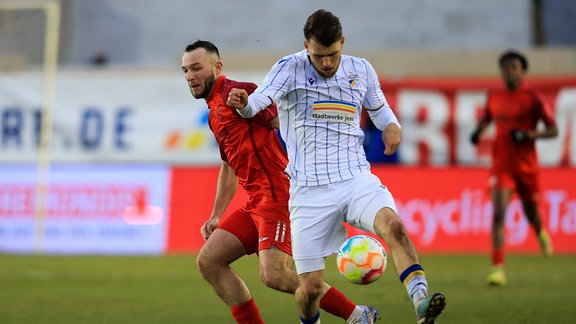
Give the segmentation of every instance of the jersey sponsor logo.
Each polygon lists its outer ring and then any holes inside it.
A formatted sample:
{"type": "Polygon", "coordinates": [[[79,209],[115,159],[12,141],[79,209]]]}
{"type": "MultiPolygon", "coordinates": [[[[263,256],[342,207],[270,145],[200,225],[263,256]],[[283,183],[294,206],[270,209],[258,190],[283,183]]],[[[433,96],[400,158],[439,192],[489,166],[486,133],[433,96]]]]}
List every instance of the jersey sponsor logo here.
{"type": "Polygon", "coordinates": [[[313,103],[312,119],[334,122],[351,123],[355,121],[355,117],[357,108],[354,104],[348,102],[327,100],[328,101],[317,101],[313,103]]]}

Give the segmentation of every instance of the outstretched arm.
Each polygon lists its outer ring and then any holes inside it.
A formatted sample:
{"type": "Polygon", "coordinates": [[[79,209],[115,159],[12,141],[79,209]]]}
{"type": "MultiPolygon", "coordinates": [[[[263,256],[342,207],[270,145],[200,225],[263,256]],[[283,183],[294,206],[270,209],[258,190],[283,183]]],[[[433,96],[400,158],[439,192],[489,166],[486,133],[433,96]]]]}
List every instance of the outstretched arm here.
{"type": "Polygon", "coordinates": [[[274,100],[270,97],[259,93],[253,93],[249,96],[247,92],[242,89],[237,89],[235,88],[230,91],[228,99],[226,104],[231,107],[237,110],[240,115],[245,118],[250,118],[256,115],[260,111],[274,104],[274,100]]]}
{"type": "Polygon", "coordinates": [[[227,105],[238,110],[242,109],[247,105],[249,96],[246,90],[234,88],[235,89],[231,89],[227,102],[227,105]]]}

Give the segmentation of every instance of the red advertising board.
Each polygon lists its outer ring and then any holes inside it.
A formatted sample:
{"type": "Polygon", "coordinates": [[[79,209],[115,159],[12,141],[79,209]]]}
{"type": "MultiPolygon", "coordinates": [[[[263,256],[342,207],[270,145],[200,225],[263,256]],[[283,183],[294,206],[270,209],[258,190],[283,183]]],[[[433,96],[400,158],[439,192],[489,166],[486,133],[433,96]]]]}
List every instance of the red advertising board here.
{"type": "MultiPolygon", "coordinates": [[[[210,216],[213,204],[219,167],[174,167],[172,170],[171,180],[172,178],[170,206],[171,216],[169,220],[168,235],[166,246],[167,252],[195,252],[199,250],[203,243],[203,239],[200,234],[200,229],[203,224],[210,216]]],[[[238,209],[247,198],[246,194],[240,187],[236,195],[228,207],[227,211],[238,209]]]]}
{"type": "MultiPolygon", "coordinates": [[[[490,249],[491,204],[487,190],[488,170],[484,168],[448,167],[440,168],[406,167],[378,165],[372,170],[391,191],[395,197],[399,213],[404,221],[410,236],[421,253],[487,253],[490,249]]],[[[204,221],[210,216],[218,171],[218,167],[195,168],[179,167],[173,169],[170,207],[171,213],[167,246],[167,252],[194,252],[199,250],[203,243],[199,230],[204,221]]],[[[554,241],[555,251],[559,253],[576,253],[576,188],[576,168],[544,168],[542,172],[542,212],[545,225],[549,230],[554,241]]],[[[520,202],[515,196],[508,209],[506,224],[506,247],[509,252],[538,253],[538,247],[533,233],[522,214],[520,202]]],[[[240,207],[247,195],[240,189],[237,195],[230,205],[229,210],[240,207]]],[[[357,230],[351,230],[352,235],[357,230]]]]}

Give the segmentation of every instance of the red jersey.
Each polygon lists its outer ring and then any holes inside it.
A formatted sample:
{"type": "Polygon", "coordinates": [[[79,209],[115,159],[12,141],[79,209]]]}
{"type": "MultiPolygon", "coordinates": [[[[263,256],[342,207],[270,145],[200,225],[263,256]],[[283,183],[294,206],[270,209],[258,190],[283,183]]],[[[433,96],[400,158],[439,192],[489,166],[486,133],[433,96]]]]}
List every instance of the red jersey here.
{"type": "Polygon", "coordinates": [[[535,130],[539,121],[548,126],[555,125],[553,112],[540,95],[535,91],[522,85],[514,91],[503,89],[489,92],[485,111],[484,120],[489,121],[494,121],[495,127],[495,137],[492,149],[492,167],[494,172],[535,172],[538,167],[538,159],[534,140],[519,142],[513,142],[511,134],[512,130],[528,131],[535,130]]]}
{"type": "Polygon", "coordinates": [[[274,129],[270,128],[269,120],[277,115],[276,105],[262,111],[252,118],[246,119],[240,116],[235,109],[225,105],[231,88],[238,88],[246,90],[250,94],[258,87],[252,83],[240,82],[228,79],[224,76],[220,76],[216,81],[211,94],[206,100],[209,109],[208,120],[209,126],[214,134],[219,147],[222,160],[227,161],[235,171],[239,184],[245,189],[254,205],[261,201],[270,200],[274,201],[285,200],[289,199],[289,180],[284,171],[288,162],[286,153],[274,129]]]}

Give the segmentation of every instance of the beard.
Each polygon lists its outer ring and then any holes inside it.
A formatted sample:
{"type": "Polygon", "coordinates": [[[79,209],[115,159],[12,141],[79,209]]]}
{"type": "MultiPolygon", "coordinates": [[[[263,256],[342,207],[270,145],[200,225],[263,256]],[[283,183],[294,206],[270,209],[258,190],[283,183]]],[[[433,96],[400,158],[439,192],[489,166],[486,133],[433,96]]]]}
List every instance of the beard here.
{"type": "Polygon", "coordinates": [[[203,86],[203,88],[201,92],[196,93],[195,94],[193,90],[191,90],[193,96],[197,99],[206,99],[210,94],[215,84],[216,80],[215,76],[211,73],[205,80],[203,86]]]}
{"type": "Polygon", "coordinates": [[[336,73],[336,71],[332,71],[316,70],[322,77],[328,79],[333,77],[336,73]]]}
{"type": "Polygon", "coordinates": [[[323,70],[321,66],[316,66],[316,65],[308,55],[308,59],[310,63],[313,67],[316,72],[320,76],[327,79],[332,78],[337,72],[339,64],[340,64],[341,58],[339,58],[339,62],[335,65],[336,67],[335,69],[325,70],[323,70]]]}

